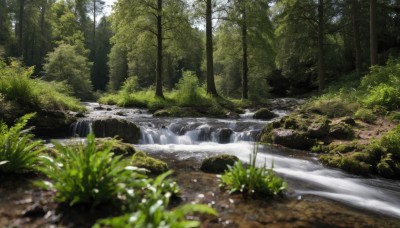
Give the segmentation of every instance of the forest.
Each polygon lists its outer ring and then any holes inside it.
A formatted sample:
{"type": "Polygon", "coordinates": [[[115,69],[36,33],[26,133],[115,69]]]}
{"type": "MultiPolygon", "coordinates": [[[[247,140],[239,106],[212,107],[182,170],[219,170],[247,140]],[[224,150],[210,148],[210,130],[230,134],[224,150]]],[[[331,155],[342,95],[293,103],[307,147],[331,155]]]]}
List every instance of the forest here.
{"type": "Polygon", "coordinates": [[[400,181],[400,1],[396,0],[59,0],[0,0],[0,179],[0,226],[141,227],[262,227],[272,225],[292,227],[315,226],[350,227],[359,226],[394,227],[400,225],[400,181]]]}

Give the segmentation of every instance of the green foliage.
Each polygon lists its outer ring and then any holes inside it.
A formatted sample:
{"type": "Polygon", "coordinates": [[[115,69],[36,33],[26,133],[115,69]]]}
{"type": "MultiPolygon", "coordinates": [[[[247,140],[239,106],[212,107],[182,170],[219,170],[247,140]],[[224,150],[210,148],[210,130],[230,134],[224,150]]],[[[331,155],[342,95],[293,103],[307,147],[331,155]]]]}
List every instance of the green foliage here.
{"type": "Polygon", "coordinates": [[[363,108],[359,108],[354,115],[355,118],[363,121],[367,123],[373,123],[377,118],[377,117],[373,112],[372,110],[363,108]]]}
{"type": "Polygon", "coordinates": [[[0,123],[0,173],[14,173],[28,171],[33,171],[37,169],[40,154],[44,148],[42,142],[39,140],[33,140],[33,135],[29,133],[29,129],[27,130],[23,130],[29,119],[31,119],[35,114],[28,114],[20,118],[20,119],[15,125],[9,128],[8,126],[1,122],[0,123]]]}
{"type": "Polygon", "coordinates": [[[95,226],[96,227],[106,226],[115,227],[175,227],[179,228],[190,227],[197,227],[201,224],[197,221],[187,220],[187,215],[194,213],[202,213],[214,215],[217,215],[216,211],[206,205],[192,204],[183,205],[172,210],[168,211],[168,207],[171,197],[177,194],[178,190],[175,182],[171,182],[166,179],[172,172],[170,171],[159,176],[155,179],[149,182],[143,190],[144,194],[140,201],[130,201],[136,206],[129,208],[133,213],[128,213],[122,216],[100,220],[95,226]]]}
{"type": "Polygon", "coordinates": [[[400,86],[400,84],[396,87],[389,85],[384,84],[380,84],[380,85],[373,87],[368,90],[369,95],[367,95],[363,100],[363,102],[366,106],[370,107],[381,106],[386,108],[390,110],[394,110],[399,108],[400,106],[400,90],[398,86],[400,86]]]}
{"type": "Polygon", "coordinates": [[[193,106],[194,104],[201,105],[206,100],[205,95],[206,94],[205,90],[201,87],[198,79],[195,73],[190,71],[184,71],[183,76],[176,85],[176,90],[173,95],[175,100],[178,105],[183,106],[193,106]]]}
{"type": "Polygon", "coordinates": [[[387,153],[388,153],[392,154],[393,158],[398,159],[400,159],[400,125],[398,125],[398,126],[384,135],[380,140],[380,145],[385,148],[386,148],[387,153]]]}
{"type": "Polygon", "coordinates": [[[32,79],[33,67],[26,68],[21,65],[21,63],[14,61],[8,66],[4,62],[0,61],[0,93],[3,94],[6,100],[15,102],[35,108],[54,110],[84,110],[84,107],[80,105],[79,101],[69,96],[69,91],[70,89],[61,83],[51,82],[46,82],[39,79],[32,79]]]}
{"type": "Polygon", "coordinates": [[[131,165],[136,166],[136,167],[143,168],[149,171],[153,174],[160,174],[166,172],[168,169],[168,165],[164,162],[160,160],[151,157],[141,151],[137,151],[132,157],[131,165]]]}
{"type": "Polygon", "coordinates": [[[64,146],[57,142],[53,142],[58,152],[54,158],[44,156],[40,161],[44,164],[40,167],[40,171],[47,175],[51,182],[44,181],[36,183],[42,188],[51,189],[56,191],[56,200],[60,202],[65,202],[71,205],[79,203],[98,203],[110,201],[117,199],[119,193],[126,191],[126,188],[140,184],[145,176],[131,170],[137,170],[129,165],[128,161],[121,159],[121,156],[114,156],[110,151],[112,146],[111,142],[106,148],[97,152],[94,135],[90,134],[87,138],[87,146],[81,144],[77,146],[73,147],[64,146]]]}
{"type": "Polygon", "coordinates": [[[93,98],[92,89],[92,85],[90,79],[90,69],[92,65],[85,56],[78,52],[77,46],[66,44],[61,44],[52,52],[48,54],[44,67],[45,71],[45,75],[44,79],[51,81],[55,81],[67,83],[72,89],[74,95],[82,99],[89,99],[93,98]]]}
{"type": "Polygon", "coordinates": [[[252,155],[250,155],[250,166],[244,166],[240,160],[233,166],[229,166],[229,170],[225,171],[225,174],[221,176],[221,181],[223,186],[227,186],[231,193],[237,192],[241,192],[245,196],[249,195],[252,196],[275,196],[281,194],[286,188],[286,183],[280,178],[275,175],[273,171],[273,168],[269,169],[266,168],[266,164],[264,164],[264,167],[256,167],[257,148],[255,148],[252,155]]]}

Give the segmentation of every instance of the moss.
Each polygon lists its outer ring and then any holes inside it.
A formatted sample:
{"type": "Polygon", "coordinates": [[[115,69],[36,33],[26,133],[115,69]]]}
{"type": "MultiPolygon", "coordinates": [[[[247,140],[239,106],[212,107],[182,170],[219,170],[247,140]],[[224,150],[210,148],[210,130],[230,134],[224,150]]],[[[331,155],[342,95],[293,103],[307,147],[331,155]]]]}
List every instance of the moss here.
{"type": "Polygon", "coordinates": [[[382,177],[389,178],[393,178],[395,174],[395,173],[390,165],[385,161],[380,161],[377,166],[377,170],[378,174],[382,176],[382,177]]]}
{"type": "Polygon", "coordinates": [[[160,174],[166,172],[168,169],[168,165],[164,162],[162,161],[149,156],[145,153],[141,151],[137,151],[132,157],[132,165],[140,168],[144,168],[150,171],[151,174],[160,174]]]}
{"type": "Polygon", "coordinates": [[[269,120],[277,116],[276,114],[265,108],[260,108],[262,109],[257,110],[253,116],[254,119],[256,119],[269,120]]]}
{"type": "Polygon", "coordinates": [[[344,170],[349,172],[349,173],[367,176],[368,175],[371,173],[372,167],[371,165],[364,162],[361,162],[353,158],[349,157],[343,157],[341,163],[341,168],[344,170]]]}
{"type": "Polygon", "coordinates": [[[353,151],[358,148],[357,145],[357,143],[353,142],[351,143],[347,143],[335,145],[330,145],[329,148],[330,151],[336,153],[336,152],[341,153],[347,153],[353,151]]]}
{"type": "Polygon", "coordinates": [[[355,135],[355,133],[351,126],[347,124],[343,123],[339,123],[332,126],[329,133],[331,137],[338,139],[353,139],[355,135]]]}
{"type": "MultiPolygon", "coordinates": [[[[129,156],[133,155],[135,153],[135,149],[132,144],[124,143],[118,140],[115,140],[111,149],[111,153],[112,152],[116,155],[129,156]]],[[[109,143],[112,143],[112,139],[111,138],[108,138],[104,139],[96,139],[96,144],[97,150],[103,150],[107,147],[109,143]]]]}
{"type": "Polygon", "coordinates": [[[329,147],[325,145],[319,144],[317,144],[312,147],[311,148],[311,152],[316,153],[325,153],[329,152],[329,147]]]}
{"type": "Polygon", "coordinates": [[[201,170],[205,172],[216,173],[222,173],[229,168],[227,167],[229,166],[233,166],[239,159],[235,156],[224,154],[222,154],[204,159],[200,168],[201,170]]]}

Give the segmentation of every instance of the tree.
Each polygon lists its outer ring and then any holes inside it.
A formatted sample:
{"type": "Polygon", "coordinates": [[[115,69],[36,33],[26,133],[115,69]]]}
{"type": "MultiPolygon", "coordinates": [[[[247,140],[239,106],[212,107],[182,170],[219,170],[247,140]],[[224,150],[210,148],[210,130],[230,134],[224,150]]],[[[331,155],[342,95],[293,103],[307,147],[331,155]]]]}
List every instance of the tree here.
{"type": "Polygon", "coordinates": [[[45,74],[44,79],[50,81],[55,81],[66,82],[72,89],[75,96],[85,100],[93,98],[92,89],[92,85],[90,79],[90,69],[92,65],[85,56],[80,53],[79,48],[73,45],[67,44],[61,44],[52,52],[50,52],[46,58],[46,62],[44,65],[45,74]]]}
{"type": "Polygon", "coordinates": [[[359,73],[361,71],[362,63],[362,58],[360,38],[359,25],[359,16],[358,9],[360,8],[358,0],[351,0],[351,6],[353,31],[353,38],[355,50],[355,63],[356,71],[359,73]]]}
{"type": "Polygon", "coordinates": [[[378,46],[377,31],[376,27],[377,15],[377,0],[370,0],[370,56],[371,66],[376,65],[378,62],[378,46]]]}
{"type": "Polygon", "coordinates": [[[212,18],[212,0],[206,0],[206,50],[207,72],[207,94],[213,95],[214,96],[218,96],[216,89],[214,76],[213,47],[212,18]]]}
{"type": "Polygon", "coordinates": [[[318,89],[320,93],[321,93],[324,88],[325,80],[325,73],[324,44],[324,1],[322,0],[318,0],[318,73],[319,85],[318,89]]]}

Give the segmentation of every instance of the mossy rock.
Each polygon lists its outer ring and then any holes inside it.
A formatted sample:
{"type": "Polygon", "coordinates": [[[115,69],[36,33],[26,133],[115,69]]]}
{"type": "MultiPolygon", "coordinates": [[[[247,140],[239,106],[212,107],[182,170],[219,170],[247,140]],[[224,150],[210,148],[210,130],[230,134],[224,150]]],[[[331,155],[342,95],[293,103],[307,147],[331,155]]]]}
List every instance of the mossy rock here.
{"type": "Polygon", "coordinates": [[[331,126],[329,133],[330,136],[336,139],[353,139],[355,134],[354,130],[353,129],[350,125],[343,123],[339,123],[331,126]]]}
{"type": "Polygon", "coordinates": [[[393,178],[395,175],[395,173],[391,166],[390,166],[388,162],[384,161],[382,161],[378,163],[377,167],[377,171],[380,176],[387,178],[393,178]]]}
{"type": "Polygon", "coordinates": [[[107,119],[95,120],[92,125],[93,132],[97,138],[114,137],[118,136],[123,142],[130,143],[137,143],[140,137],[140,128],[133,123],[123,119],[109,118],[111,119],[107,119]]]}
{"type": "Polygon", "coordinates": [[[357,125],[355,121],[352,117],[344,117],[341,121],[342,123],[347,124],[351,126],[355,126],[357,125]]]}
{"type": "Polygon", "coordinates": [[[317,119],[313,121],[307,129],[307,133],[311,138],[322,139],[329,135],[330,127],[330,120],[324,116],[323,117],[315,118],[317,119]]]}
{"type": "Polygon", "coordinates": [[[225,144],[230,142],[230,138],[233,133],[234,133],[233,130],[232,130],[228,128],[220,128],[222,129],[218,129],[216,133],[218,137],[218,143],[225,144]]]}
{"type": "Polygon", "coordinates": [[[128,156],[132,156],[136,151],[133,145],[126,143],[124,143],[118,140],[112,140],[111,138],[105,139],[96,139],[96,144],[97,150],[104,150],[108,145],[108,143],[113,143],[113,145],[111,149],[111,153],[112,152],[116,155],[128,156]]]}
{"type": "Polygon", "coordinates": [[[343,170],[352,174],[360,175],[364,176],[368,176],[372,173],[373,169],[372,165],[362,161],[360,161],[354,158],[345,156],[341,156],[330,154],[326,154],[328,155],[321,155],[319,159],[322,163],[331,167],[339,168],[343,170]]]}
{"type": "Polygon", "coordinates": [[[168,164],[160,160],[149,156],[145,153],[141,151],[137,151],[132,157],[132,165],[140,168],[144,168],[150,171],[151,174],[160,174],[165,172],[168,171],[168,164]]]}
{"type": "Polygon", "coordinates": [[[288,148],[304,150],[309,150],[316,142],[315,140],[308,137],[307,134],[300,131],[298,131],[290,129],[274,129],[272,132],[272,142],[275,144],[281,145],[288,148]]]}
{"type": "Polygon", "coordinates": [[[232,166],[239,160],[236,156],[224,154],[222,154],[204,159],[201,165],[200,169],[205,172],[214,173],[222,173],[229,168],[228,167],[228,166],[232,166]]]}
{"type": "Polygon", "coordinates": [[[253,116],[254,119],[271,120],[270,119],[277,117],[277,115],[269,110],[270,109],[262,108],[258,110],[257,110],[253,116]]]}

